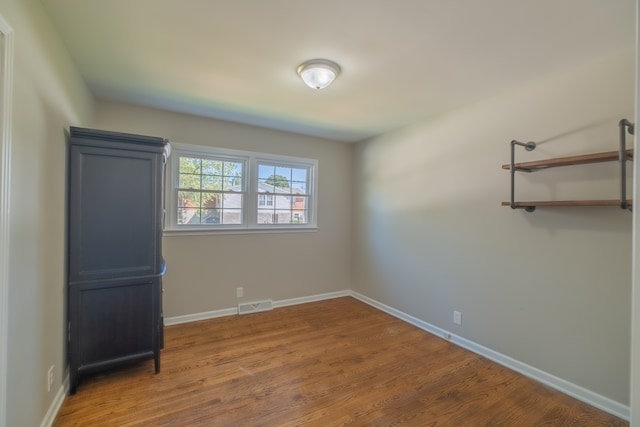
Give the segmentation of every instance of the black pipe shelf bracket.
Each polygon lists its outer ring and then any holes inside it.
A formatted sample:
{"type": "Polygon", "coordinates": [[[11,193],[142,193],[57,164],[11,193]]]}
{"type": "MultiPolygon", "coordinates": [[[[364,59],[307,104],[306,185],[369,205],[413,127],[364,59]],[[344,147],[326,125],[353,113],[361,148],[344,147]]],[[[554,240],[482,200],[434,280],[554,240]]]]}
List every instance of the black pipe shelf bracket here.
{"type": "MultiPolygon", "coordinates": [[[[536,210],[536,206],[517,206],[515,199],[515,176],[516,172],[515,159],[515,147],[520,146],[524,147],[526,151],[533,151],[536,147],[536,143],[532,141],[526,143],[520,142],[516,140],[512,140],[510,144],[511,145],[510,160],[511,187],[510,196],[510,206],[512,209],[523,208],[528,212],[532,212],[536,210]]],[[[526,171],[531,172],[530,169],[526,171]]]]}
{"type": "Polygon", "coordinates": [[[503,169],[509,169],[511,175],[510,196],[510,202],[502,202],[502,206],[508,206],[514,209],[523,209],[528,212],[534,212],[537,206],[618,206],[623,210],[632,210],[632,201],[627,199],[626,176],[627,172],[626,165],[627,161],[633,160],[634,150],[626,148],[626,133],[634,135],[635,125],[626,119],[621,119],[618,124],[619,128],[619,149],[615,151],[604,152],[573,156],[517,163],[515,161],[515,150],[516,146],[524,147],[525,151],[533,151],[536,147],[536,143],[532,141],[526,143],[512,140],[510,144],[510,163],[501,165],[503,169]],[[516,172],[532,172],[553,167],[618,161],[620,169],[620,200],[585,200],[551,201],[515,201],[515,178],[516,172]]]}
{"type": "Polygon", "coordinates": [[[634,136],[634,124],[626,119],[621,119],[619,122],[619,144],[620,142],[619,151],[620,177],[620,207],[623,209],[627,209],[631,210],[631,206],[626,197],[626,162],[633,158],[629,154],[626,148],[626,132],[634,136]]]}

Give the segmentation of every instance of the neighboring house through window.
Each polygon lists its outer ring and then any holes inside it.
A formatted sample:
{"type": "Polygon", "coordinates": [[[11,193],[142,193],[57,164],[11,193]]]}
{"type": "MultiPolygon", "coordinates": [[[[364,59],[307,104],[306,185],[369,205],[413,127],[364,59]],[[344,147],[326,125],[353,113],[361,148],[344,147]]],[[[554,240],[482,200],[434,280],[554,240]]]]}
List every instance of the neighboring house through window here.
{"type": "Polygon", "coordinates": [[[269,206],[273,206],[273,195],[261,194],[259,194],[259,207],[269,206]]]}

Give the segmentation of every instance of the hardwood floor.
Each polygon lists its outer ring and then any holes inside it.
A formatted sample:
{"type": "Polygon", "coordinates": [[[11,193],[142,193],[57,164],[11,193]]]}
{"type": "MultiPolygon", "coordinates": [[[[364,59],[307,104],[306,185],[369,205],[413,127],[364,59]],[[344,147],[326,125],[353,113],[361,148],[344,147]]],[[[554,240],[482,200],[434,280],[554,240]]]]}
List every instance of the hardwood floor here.
{"type": "Polygon", "coordinates": [[[155,376],[152,361],[81,378],[76,395],[67,397],[53,426],[379,426],[399,425],[416,426],[628,426],[626,422],[580,402],[353,299],[346,297],[241,316],[233,316],[166,327],[161,373],[155,376]]]}

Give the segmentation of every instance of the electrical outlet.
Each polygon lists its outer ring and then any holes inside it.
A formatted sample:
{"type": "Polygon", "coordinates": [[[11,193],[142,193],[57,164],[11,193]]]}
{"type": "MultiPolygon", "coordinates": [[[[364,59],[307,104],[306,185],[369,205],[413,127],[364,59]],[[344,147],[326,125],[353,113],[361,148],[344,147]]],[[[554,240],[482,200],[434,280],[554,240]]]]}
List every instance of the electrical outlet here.
{"type": "Polygon", "coordinates": [[[54,376],[54,366],[52,365],[49,369],[47,375],[47,392],[50,392],[53,384],[54,376]]]}
{"type": "Polygon", "coordinates": [[[242,298],[244,293],[243,291],[243,287],[237,287],[236,290],[236,297],[238,298],[242,298]]]}
{"type": "Polygon", "coordinates": [[[453,314],[453,322],[458,325],[461,325],[461,312],[457,311],[454,311],[453,314]]]}

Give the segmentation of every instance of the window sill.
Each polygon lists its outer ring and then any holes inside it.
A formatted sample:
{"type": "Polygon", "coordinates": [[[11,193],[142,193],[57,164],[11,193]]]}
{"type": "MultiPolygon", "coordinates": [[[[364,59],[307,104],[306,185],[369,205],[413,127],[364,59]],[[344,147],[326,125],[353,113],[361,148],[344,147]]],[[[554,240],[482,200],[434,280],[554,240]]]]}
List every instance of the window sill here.
{"type": "Polygon", "coordinates": [[[316,226],[294,227],[286,226],[288,227],[253,227],[213,229],[181,228],[168,228],[163,231],[163,236],[167,237],[176,236],[209,235],[247,234],[262,234],[285,233],[314,233],[320,229],[316,226]]]}

